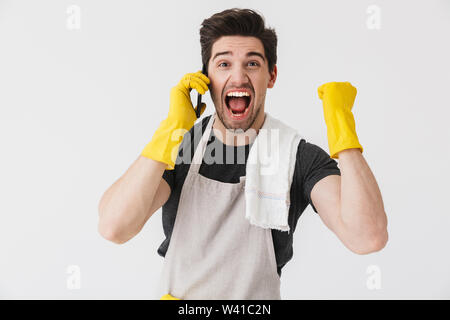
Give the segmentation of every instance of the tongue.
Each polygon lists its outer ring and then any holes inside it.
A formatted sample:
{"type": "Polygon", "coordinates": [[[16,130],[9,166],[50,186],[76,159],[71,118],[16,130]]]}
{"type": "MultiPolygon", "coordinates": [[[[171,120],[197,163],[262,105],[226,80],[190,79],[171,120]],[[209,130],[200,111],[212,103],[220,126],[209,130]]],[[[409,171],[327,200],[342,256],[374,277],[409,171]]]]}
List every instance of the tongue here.
{"type": "Polygon", "coordinates": [[[247,99],[243,97],[231,97],[229,100],[228,104],[230,108],[231,108],[233,112],[242,112],[244,111],[247,104],[247,99]]]}

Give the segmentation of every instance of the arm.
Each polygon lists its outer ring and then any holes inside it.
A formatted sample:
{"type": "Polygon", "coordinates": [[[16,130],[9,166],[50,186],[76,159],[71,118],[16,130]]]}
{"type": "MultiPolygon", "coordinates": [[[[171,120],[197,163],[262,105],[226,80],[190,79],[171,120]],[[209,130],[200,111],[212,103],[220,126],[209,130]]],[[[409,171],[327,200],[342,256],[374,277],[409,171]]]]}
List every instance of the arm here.
{"type": "Polygon", "coordinates": [[[365,254],[380,250],[384,247],[388,240],[387,225],[387,220],[380,191],[374,176],[362,155],[363,149],[356,134],[354,117],[351,111],[356,95],[356,89],[348,82],[330,82],[319,87],[318,91],[319,97],[323,102],[324,117],[327,127],[327,135],[331,158],[338,158],[342,176],[331,176],[323,179],[316,184],[311,192],[311,199],[324,222],[351,251],[360,254],[365,254]]]}
{"type": "Polygon", "coordinates": [[[121,177],[105,192],[100,201],[98,210],[99,214],[98,232],[106,239],[119,244],[126,242],[137,234],[142,228],[151,215],[155,212],[166,202],[170,195],[170,188],[166,181],[162,178],[163,173],[167,165],[164,163],[140,156],[121,177]]]}
{"type": "Polygon", "coordinates": [[[327,227],[334,232],[344,245],[352,251],[359,254],[365,254],[381,250],[385,245],[388,239],[387,226],[387,219],[380,191],[374,176],[359,149],[348,149],[339,152],[339,164],[341,171],[341,176],[335,175],[330,175],[316,183],[311,192],[311,199],[321,218],[327,227]]]}
{"type": "Polygon", "coordinates": [[[171,91],[169,111],[167,118],[161,122],[159,127],[154,134],[151,141],[147,144],[139,157],[130,167],[123,176],[116,181],[104,194],[99,204],[99,218],[98,231],[105,238],[116,243],[124,243],[136,235],[142,228],[151,215],[166,202],[170,194],[170,187],[162,177],[164,170],[174,170],[178,147],[183,137],[183,133],[190,130],[197,119],[196,111],[199,107],[201,115],[207,106],[203,102],[195,111],[190,99],[190,90],[195,89],[203,95],[207,90],[210,80],[199,71],[195,73],[187,73],[171,91]]]}

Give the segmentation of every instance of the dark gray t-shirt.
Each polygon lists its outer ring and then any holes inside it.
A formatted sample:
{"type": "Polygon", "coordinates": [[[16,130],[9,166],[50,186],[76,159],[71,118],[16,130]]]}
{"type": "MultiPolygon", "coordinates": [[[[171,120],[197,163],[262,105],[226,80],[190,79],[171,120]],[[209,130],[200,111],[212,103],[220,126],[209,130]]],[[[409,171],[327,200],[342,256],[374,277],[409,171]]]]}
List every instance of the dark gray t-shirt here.
{"type": "MultiPolygon", "coordinates": [[[[277,264],[277,272],[281,277],[281,269],[293,256],[293,236],[299,217],[310,203],[313,209],[317,213],[310,199],[310,194],[313,187],[319,180],[329,175],[340,175],[340,171],[335,160],[331,158],[323,149],[302,139],[298,146],[296,161],[290,192],[290,205],[288,221],[290,228],[290,233],[272,229],[272,234],[277,264]]],[[[199,132],[203,133],[211,116],[207,116],[197,123],[184,137],[179,149],[178,156],[174,170],[165,170],[163,177],[171,189],[171,194],[168,200],[162,207],[162,220],[164,232],[166,238],[157,250],[158,254],[164,257],[167,250],[174,225],[181,192],[192,159],[200,138],[199,132]]],[[[215,150],[223,150],[223,160],[212,164],[204,158],[198,173],[208,178],[227,183],[239,183],[239,177],[246,175],[245,166],[251,145],[241,146],[232,146],[223,144],[214,136],[214,132],[212,129],[207,145],[210,149],[209,154],[215,156],[215,150]],[[246,159],[241,159],[244,154],[246,159]],[[232,162],[227,154],[231,156],[232,162]]]]}

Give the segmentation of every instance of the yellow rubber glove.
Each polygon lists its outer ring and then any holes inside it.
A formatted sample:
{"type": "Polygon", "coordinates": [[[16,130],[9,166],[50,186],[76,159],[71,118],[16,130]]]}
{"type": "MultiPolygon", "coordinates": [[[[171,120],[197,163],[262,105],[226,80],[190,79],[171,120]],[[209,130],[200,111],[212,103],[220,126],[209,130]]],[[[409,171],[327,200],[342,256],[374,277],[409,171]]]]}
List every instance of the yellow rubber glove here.
{"type": "Polygon", "coordinates": [[[165,294],[167,295],[162,296],[160,300],[182,300],[180,299],[176,298],[169,294],[165,294]]]}
{"type": "MultiPolygon", "coordinates": [[[[202,95],[208,91],[209,78],[200,71],[186,74],[176,86],[171,89],[170,98],[170,103],[169,112],[167,118],[161,122],[159,127],[153,136],[151,141],[147,144],[141,154],[143,156],[158,161],[162,162],[167,164],[166,170],[173,170],[178,153],[178,149],[183,137],[184,133],[190,130],[193,126],[197,118],[190,97],[190,90],[195,89],[202,95]]],[[[200,115],[205,111],[206,104],[202,102],[200,115]]]]}
{"type": "Polygon", "coordinates": [[[338,153],[343,150],[353,148],[359,148],[362,153],[363,148],[359,142],[356,134],[354,117],[351,111],[353,106],[357,91],[349,82],[330,82],[322,85],[318,88],[318,93],[319,97],[323,102],[323,106],[325,122],[327,126],[327,132],[330,155],[331,158],[338,158],[338,153]]]}

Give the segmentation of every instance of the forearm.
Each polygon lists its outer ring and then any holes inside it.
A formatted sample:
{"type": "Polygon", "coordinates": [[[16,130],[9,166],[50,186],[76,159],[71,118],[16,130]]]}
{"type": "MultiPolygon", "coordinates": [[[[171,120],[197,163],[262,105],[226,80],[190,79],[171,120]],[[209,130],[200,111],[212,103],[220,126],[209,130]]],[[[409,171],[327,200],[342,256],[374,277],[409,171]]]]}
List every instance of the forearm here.
{"type": "Polygon", "coordinates": [[[105,192],[99,203],[99,223],[98,228],[101,235],[110,240],[119,243],[123,243],[131,238],[139,232],[148,218],[147,216],[149,212],[163,173],[167,165],[164,163],[140,156],[121,177],[105,192]]]}
{"type": "Polygon", "coordinates": [[[345,234],[342,235],[349,246],[361,251],[376,251],[384,247],[387,240],[387,218],[385,212],[381,194],[375,178],[359,149],[348,149],[339,152],[339,165],[341,172],[341,177],[340,220],[345,234]]]}

